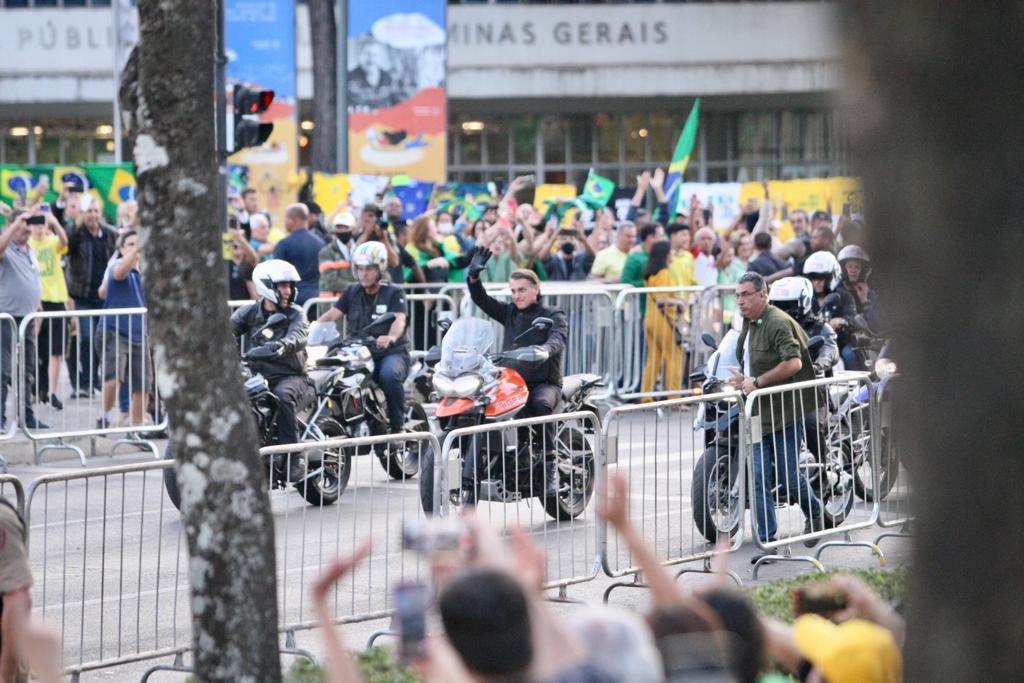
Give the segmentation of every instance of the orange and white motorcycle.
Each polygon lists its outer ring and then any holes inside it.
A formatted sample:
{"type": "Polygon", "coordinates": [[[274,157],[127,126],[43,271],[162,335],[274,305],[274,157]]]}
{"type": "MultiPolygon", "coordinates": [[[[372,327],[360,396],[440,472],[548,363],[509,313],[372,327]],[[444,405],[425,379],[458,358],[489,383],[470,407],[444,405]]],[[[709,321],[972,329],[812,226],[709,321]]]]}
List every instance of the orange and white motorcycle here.
{"type": "MultiPolygon", "coordinates": [[[[587,423],[557,425],[554,448],[541,448],[541,428],[517,427],[466,433],[455,438],[450,448],[447,467],[443,467],[441,497],[447,496],[454,505],[473,505],[479,502],[517,503],[525,498],[539,497],[551,518],[568,521],[584,512],[594,490],[595,462],[593,440],[597,437],[587,423]],[[551,498],[544,496],[544,451],[554,451],[559,475],[558,496],[551,498]]],[[[530,393],[522,376],[516,369],[499,365],[531,365],[547,360],[537,347],[526,347],[498,353],[488,353],[496,338],[493,325],[479,318],[461,318],[447,329],[439,351],[428,355],[427,361],[436,363],[432,383],[439,402],[435,414],[442,432],[438,437],[443,445],[452,430],[511,420],[525,408],[530,393]]],[[[580,374],[563,379],[562,397],[554,413],[590,411],[597,415],[597,409],[587,401],[601,379],[598,375],[580,374]]],[[[425,513],[435,512],[435,453],[427,447],[420,462],[420,498],[425,513]]],[[[554,323],[548,318],[537,318],[531,329],[547,329],[554,323]]]]}

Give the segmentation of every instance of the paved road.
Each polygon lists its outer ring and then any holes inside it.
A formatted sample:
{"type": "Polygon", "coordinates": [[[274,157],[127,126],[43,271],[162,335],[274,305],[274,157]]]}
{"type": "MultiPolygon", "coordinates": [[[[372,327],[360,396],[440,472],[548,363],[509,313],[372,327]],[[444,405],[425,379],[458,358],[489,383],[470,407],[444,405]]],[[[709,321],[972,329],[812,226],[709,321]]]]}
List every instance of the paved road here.
{"type": "MultiPolygon", "coordinates": [[[[63,634],[66,664],[126,658],[138,652],[189,645],[186,545],[177,513],[164,495],[161,470],[53,482],[37,489],[30,511],[30,555],[36,575],[34,598],[37,614],[53,624],[63,634]]],[[[374,538],[373,557],[335,594],[335,606],[340,617],[382,611],[390,607],[389,586],[418,577],[424,569],[419,557],[400,548],[402,520],[421,516],[417,480],[392,481],[372,456],[353,458],[350,485],[337,505],[313,508],[291,489],[271,494],[276,526],[279,602],[282,625],[303,625],[311,620],[305,588],[329,557],[349,551],[365,537],[374,538]]],[[[613,432],[618,438],[617,461],[609,467],[627,472],[631,480],[633,520],[663,556],[681,557],[707,549],[692,522],[690,488],[694,461],[701,449],[688,410],[626,416],[613,432]]],[[[579,519],[555,524],[533,500],[513,504],[481,503],[478,511],[499,529],[519,524],[545,545],[550,577],[597,578],[568,588],[569,597],[598,603],[611,582],[594,562],[601,544],[592,504],[579,519]]],[[[85,471],[74,460],[11,469],[26,482],[46,474],[76,475],[105,465],[153,462],[144,455],[124,455],[93,460],[85,471]]],[[[878,562],[865,547],[828,549],[822,560],[830,567],[877,567],[878,562]]],[[[138,678],[148,665],[137,663],[87,674],[85,678],[125,680],[138,678]]],[[[619,573],[631,567],[630,557],[610,533],[606,547],[609,569],[619,573]]],[[[753,582],[749,558],[756,549],[748,542],[736,550],[731,565],[745,583],[753,582]]],[[[386,619],[346,626],[348,642],[359,647],[373,631],[387,627],[386,619]]],[[[905,539],[884,541],[887,566],[903,565],[910,552],[905,539]]],[[[792,562],[763,568],[759,581],[808,571],[809,564],[792,562]]],[[[799,533],[804,519],[796,506],[780,511],[780,534],[799,533]]],[[[647,591],[622,589],[612,594],[613,603],[634,607],[644,604],[647,591]]],[[[867,505],[858,500],[845,525],[852,526],[869,518],[867,505]]],[[[299,631],[297,644],[318,651],[320,645],[314,633],[299,631]]],[[[851,532],[855,540],[872,540],[879,532],[877,528],[851,532]]],[[[682,580],[696,584],[707,579],[690,575],[682,580]]],[[[793,548],[794,555],[805,551],[799,542],[793,548]]],[[[900,489],[889,498],[902,501],[900,489]]]]}

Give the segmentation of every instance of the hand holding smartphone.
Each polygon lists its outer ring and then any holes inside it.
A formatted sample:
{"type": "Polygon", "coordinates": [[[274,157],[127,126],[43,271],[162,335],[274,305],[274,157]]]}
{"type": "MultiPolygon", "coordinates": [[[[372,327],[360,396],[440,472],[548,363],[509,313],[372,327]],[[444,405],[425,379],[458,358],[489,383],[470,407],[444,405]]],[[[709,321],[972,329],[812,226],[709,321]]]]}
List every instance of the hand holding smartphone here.
{"type": "Polygon", "coordinates": [[[410,662],[422,659],[426,656],[426,618],[425,614],[429,596],[426,584],[420,583],[407,583],[398,585],[395,589],[395,615],[399,633],[399,652],[401,659],[405,662],[410,662]]]}

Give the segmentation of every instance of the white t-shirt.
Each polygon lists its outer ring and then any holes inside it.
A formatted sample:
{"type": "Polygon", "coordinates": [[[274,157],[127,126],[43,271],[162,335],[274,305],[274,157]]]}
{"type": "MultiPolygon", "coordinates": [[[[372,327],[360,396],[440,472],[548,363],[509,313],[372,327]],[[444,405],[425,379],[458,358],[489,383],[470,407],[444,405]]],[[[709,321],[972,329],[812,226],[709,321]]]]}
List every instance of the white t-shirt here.
{"type": "Polygon", "coordinates": [[[695,257],[694,263],[695,275],[699,287],[710,287],[716,285],[718,281],[718,271],[715,258],[713,256],[700,253],[695,257]]]}

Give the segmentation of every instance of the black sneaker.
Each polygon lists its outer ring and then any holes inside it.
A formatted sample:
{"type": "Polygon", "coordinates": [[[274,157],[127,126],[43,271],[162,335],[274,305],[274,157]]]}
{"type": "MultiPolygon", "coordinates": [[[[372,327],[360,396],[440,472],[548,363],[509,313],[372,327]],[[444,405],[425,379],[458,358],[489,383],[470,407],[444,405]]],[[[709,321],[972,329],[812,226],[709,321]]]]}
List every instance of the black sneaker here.
{"type": "Polygon", "coordinates": [[[51,394],[49,398],[49,403],[54,409],[59,410],[63,410],[63,404],[58,398],[55,394],[51,394]]]}
{"type": "MultiPolygon", "coordinates": [[[[832,528],[832,525],[829,519],[822,515],[816,520],[812,522],[812,518],[808,517],[805,521],[803,531],[804,535],[832,528]]],[[[819,538],[811,538],[803,541],[804,546],[808,548],[812,548],[816,546],[820,540],[819,538]]]]}
{"type": "MultiPolygon", "coordinates": [[[[775,553],[771,551],[757,553],[750,558],[750,564],[753,565],[757,564],[760,559],[775,555],[775,553]]],[[[777,560],[769,559],[760,563],[763,565],[773,564],[777,560]]]]}
{"type": "Polygon", "coordinates": [[[44,430],[46,429],[50,429],[50,426],[42,422],[33,415],[28,415],[25,420],[25,425],[27,428],[44,430]]]}

